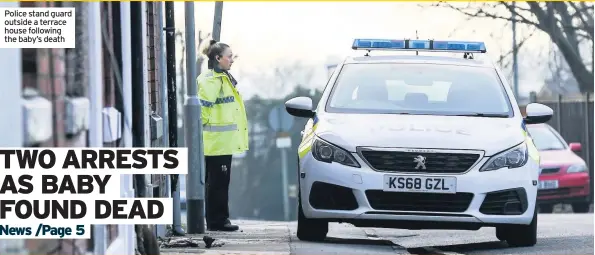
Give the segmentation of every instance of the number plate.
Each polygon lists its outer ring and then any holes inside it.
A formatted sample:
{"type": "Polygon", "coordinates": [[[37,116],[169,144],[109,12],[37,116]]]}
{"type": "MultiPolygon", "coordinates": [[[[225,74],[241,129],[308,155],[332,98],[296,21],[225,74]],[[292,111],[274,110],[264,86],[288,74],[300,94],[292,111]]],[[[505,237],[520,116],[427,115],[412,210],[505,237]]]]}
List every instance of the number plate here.
{"type": "Polygon", "coordinates": [[[551,189],[557,189],[559,186],[558,180],[547,180],[543,181],[539,181],[538,189],[542,190],[551,189]]]}
{"type": "Polygon", "coordinates": [[[440,177],[418,176],[404,176],[384,175],[384,191],[405,192],[412,192],[435,193],[456,193],[456,177],[440,177]]]}

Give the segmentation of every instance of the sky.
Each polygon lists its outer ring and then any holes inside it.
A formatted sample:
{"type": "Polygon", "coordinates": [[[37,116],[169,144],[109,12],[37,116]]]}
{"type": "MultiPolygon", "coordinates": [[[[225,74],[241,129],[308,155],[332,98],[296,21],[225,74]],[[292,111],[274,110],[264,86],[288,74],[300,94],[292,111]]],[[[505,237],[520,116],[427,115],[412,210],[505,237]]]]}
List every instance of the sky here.
{"type": "MultiPolygon", "coordinates": [[[[282,88],[264,75],[277,67],[297,62],[313,67],[315,71],[308,86],[322,90],[327,80],[325,65],[330,62],[342,60],[345,56],[364,53],[352,51],[350,47],[354,38],[387,38],[391,39],[414,38],[418,35],[420,39],[444,39],[485,41],[489,57],[496,58],[503,52],[510,51],[512,44],[512,34],[510,28],[505,23],[486,19],[476,19],[471,22],[466,20],[465,16],[444,8],[420,7],[418,3],[388,2],[224,2],[222,20],[221,41],[230,45],[234,53],[239,56],[234,64],[232,72],[239,81],[239,87],[245,98],[258,94],[262,97],[280,97],[291,91],[290,85],[282,88]]],[[[547,66],[534,64],[540,62],[539,55],[551,47],[549,38],[543,33],[539,33],[530,40],[519,54],[519,89],[522,95],[534,90],[539,90],[547,73],[547,66]]],[[[195,2],[195,28],[198,37],[198,30],[208,33],[212,32],[214,2],[195,2]]],[[[175,2],[176,23],[177,29],[184,31],[184,2],[175,2]]],[[[528,30],[521,26],[517,34],[518,38],[522,37],[528,30]]],[[[182,58],[181,48],[178,44],[178,60],[182,58]]]]}

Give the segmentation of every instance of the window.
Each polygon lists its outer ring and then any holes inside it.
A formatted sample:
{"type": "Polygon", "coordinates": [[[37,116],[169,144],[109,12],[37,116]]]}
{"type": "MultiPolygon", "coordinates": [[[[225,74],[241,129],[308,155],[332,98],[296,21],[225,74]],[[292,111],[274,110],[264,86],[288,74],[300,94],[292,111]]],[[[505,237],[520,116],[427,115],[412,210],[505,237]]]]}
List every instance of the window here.
{"type": "Polygon", "coordinates": [[[537,127],[533,126],[527,126],[528,130],[534,141],[535,145],[539,151],[554,150],[562,150],[566,149],[565,142],[560,139],[551,129],[546,126],[537,127]]]}
{"type": "Polygon", "coordinates": [[[419,114],[448,115],[463,115],[480,113],[508,117],[513,115],[511,106],[502,84],[494,68],[451,65],[428,64],[366,63],[364,64],[348,64],[343,67],[331,94],[327,108],[328,112],[355,113],[396,113],[419,114]]]}

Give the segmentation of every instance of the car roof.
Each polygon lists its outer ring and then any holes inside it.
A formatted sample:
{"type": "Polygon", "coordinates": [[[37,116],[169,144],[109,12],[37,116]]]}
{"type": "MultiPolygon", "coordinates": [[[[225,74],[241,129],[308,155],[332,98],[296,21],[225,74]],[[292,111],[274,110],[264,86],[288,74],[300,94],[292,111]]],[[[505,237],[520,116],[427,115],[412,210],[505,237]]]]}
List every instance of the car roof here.
{"type": "Polygon", "coordinates": [[[466,66],[485,67],[492,68],[494,67],[493,63],[488,61],[476,59],[465,59],[461,53],[459,57],[434,56],[420,55],[400,55],[356,56],[350,56],[345,59],[344,64],[371,63],[419,63],[440,64],[457,65],[466,66]]]}

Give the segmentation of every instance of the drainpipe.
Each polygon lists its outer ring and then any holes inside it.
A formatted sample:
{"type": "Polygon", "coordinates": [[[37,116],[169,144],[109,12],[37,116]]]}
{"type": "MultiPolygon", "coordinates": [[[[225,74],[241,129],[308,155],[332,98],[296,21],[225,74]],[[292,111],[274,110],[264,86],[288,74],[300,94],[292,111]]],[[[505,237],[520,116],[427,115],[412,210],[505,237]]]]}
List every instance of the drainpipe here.
{"type": "MultiPolygon", "coordinates": [[[[160,34],[159,47],[161,54],[157,57],[158,61],[160,81],[159,88],[160,102],[162,106],[160,113],[163,119],[162,126],[163,124],[162,147],[169,147],[169,138],[168,127],[169,121],[167,104],[168,106],[168,97],[166,56],[165,33],[161,32],[164,25],[164,2],[156,2],[157,27],[160,34]]],[[[160,184],[158,197],[171,197],[170,184],[170,180],[169,175],[165,175],[166,178],[161,178],[162,182],[160,184]]],[[[166,225],[157,225],[156,229],[158,237],[166,237],[167,233],[166,225]]]]}
{"type": "MultiPolygon", "coordinates": [[[[160,114],[163,118],[163,131],[164,135],[162,136],[164,148],[169,146],[169,125],[168,110],[166,106],[168,105],[168,98],[167,73],[166,50],[166,40],[165,42],[166,33],[162,33],[160,38],[159,45],[159,49],[161,49],[161,54],[158,59],[159,59],[160,73],[160,98],[162,105],[161,112],[160,114]]],[[[164,12],[165,4],[162,2],[157,2],[156,10],[158,19],[157,24],[158,29],[161,31],[164,26],[164,12]]]]}
{"type": "MultiPolygon", "coordinates": [[[[168,109],[168,129],[167,133],[169,138],[169,142],[168,146],[173,148],[178,147],[178,118],[177,107],[178,109],[176,78],[176,46],[175,15],[174,2],[168,1],[165,4],[165,25],[164,29],[165,33],[166,45],[165,52],[167,56],[167,77],[168,109]]],[[[180,175],[171,175],[167,178],[168,184],[168,191],[173,199],[173,220],[172,233],[176,236],[184,236],[185,232],[181,225],[181,221],[180,186],[180,175]]]]}
{"type": "MultiPolygon", "coordinates": [[[[131,80],[133,88],[131,96],[132,104],[135,114],[131,116],[132,120],[132,147],[146,148],[147,140],[145,135],[148,125],[145,124],[147,110],[144,108],[149,106],[145,102],[145,96],[147,87],[146,76],[146,54],[145,56],[146,49],[144,44],[146,35],[146,21],[144,13],[146,2],[142,2],[130,1],[131,8],[130,12],[131,22],[131,45],[136,45],[131,50],[132,63],[131,72],[131,80]]],[[[139,174],[133,175],[136,186],[135,197],[147,197],[147,186],[145,175],[139,174]]]]}
{"type": "MultiPolygon", "coordinates": [[[[95,148],[103,147],[102,118],[103,100],[102,89],[103,91],[102,80],[102,62],[103,56],[102,54],[101,13],[100,3],[96,2],[94,3],[89,3],[88,15],[89,19],[88,25],[89,37],[89,80],[90,82],[89,87],[90,113],[89,146],[95,148]]],[[[104,255],[107,247],[106,232],[105,225],[94,225],[93,232],[94,254],[100,255],[104,255]]]]}

